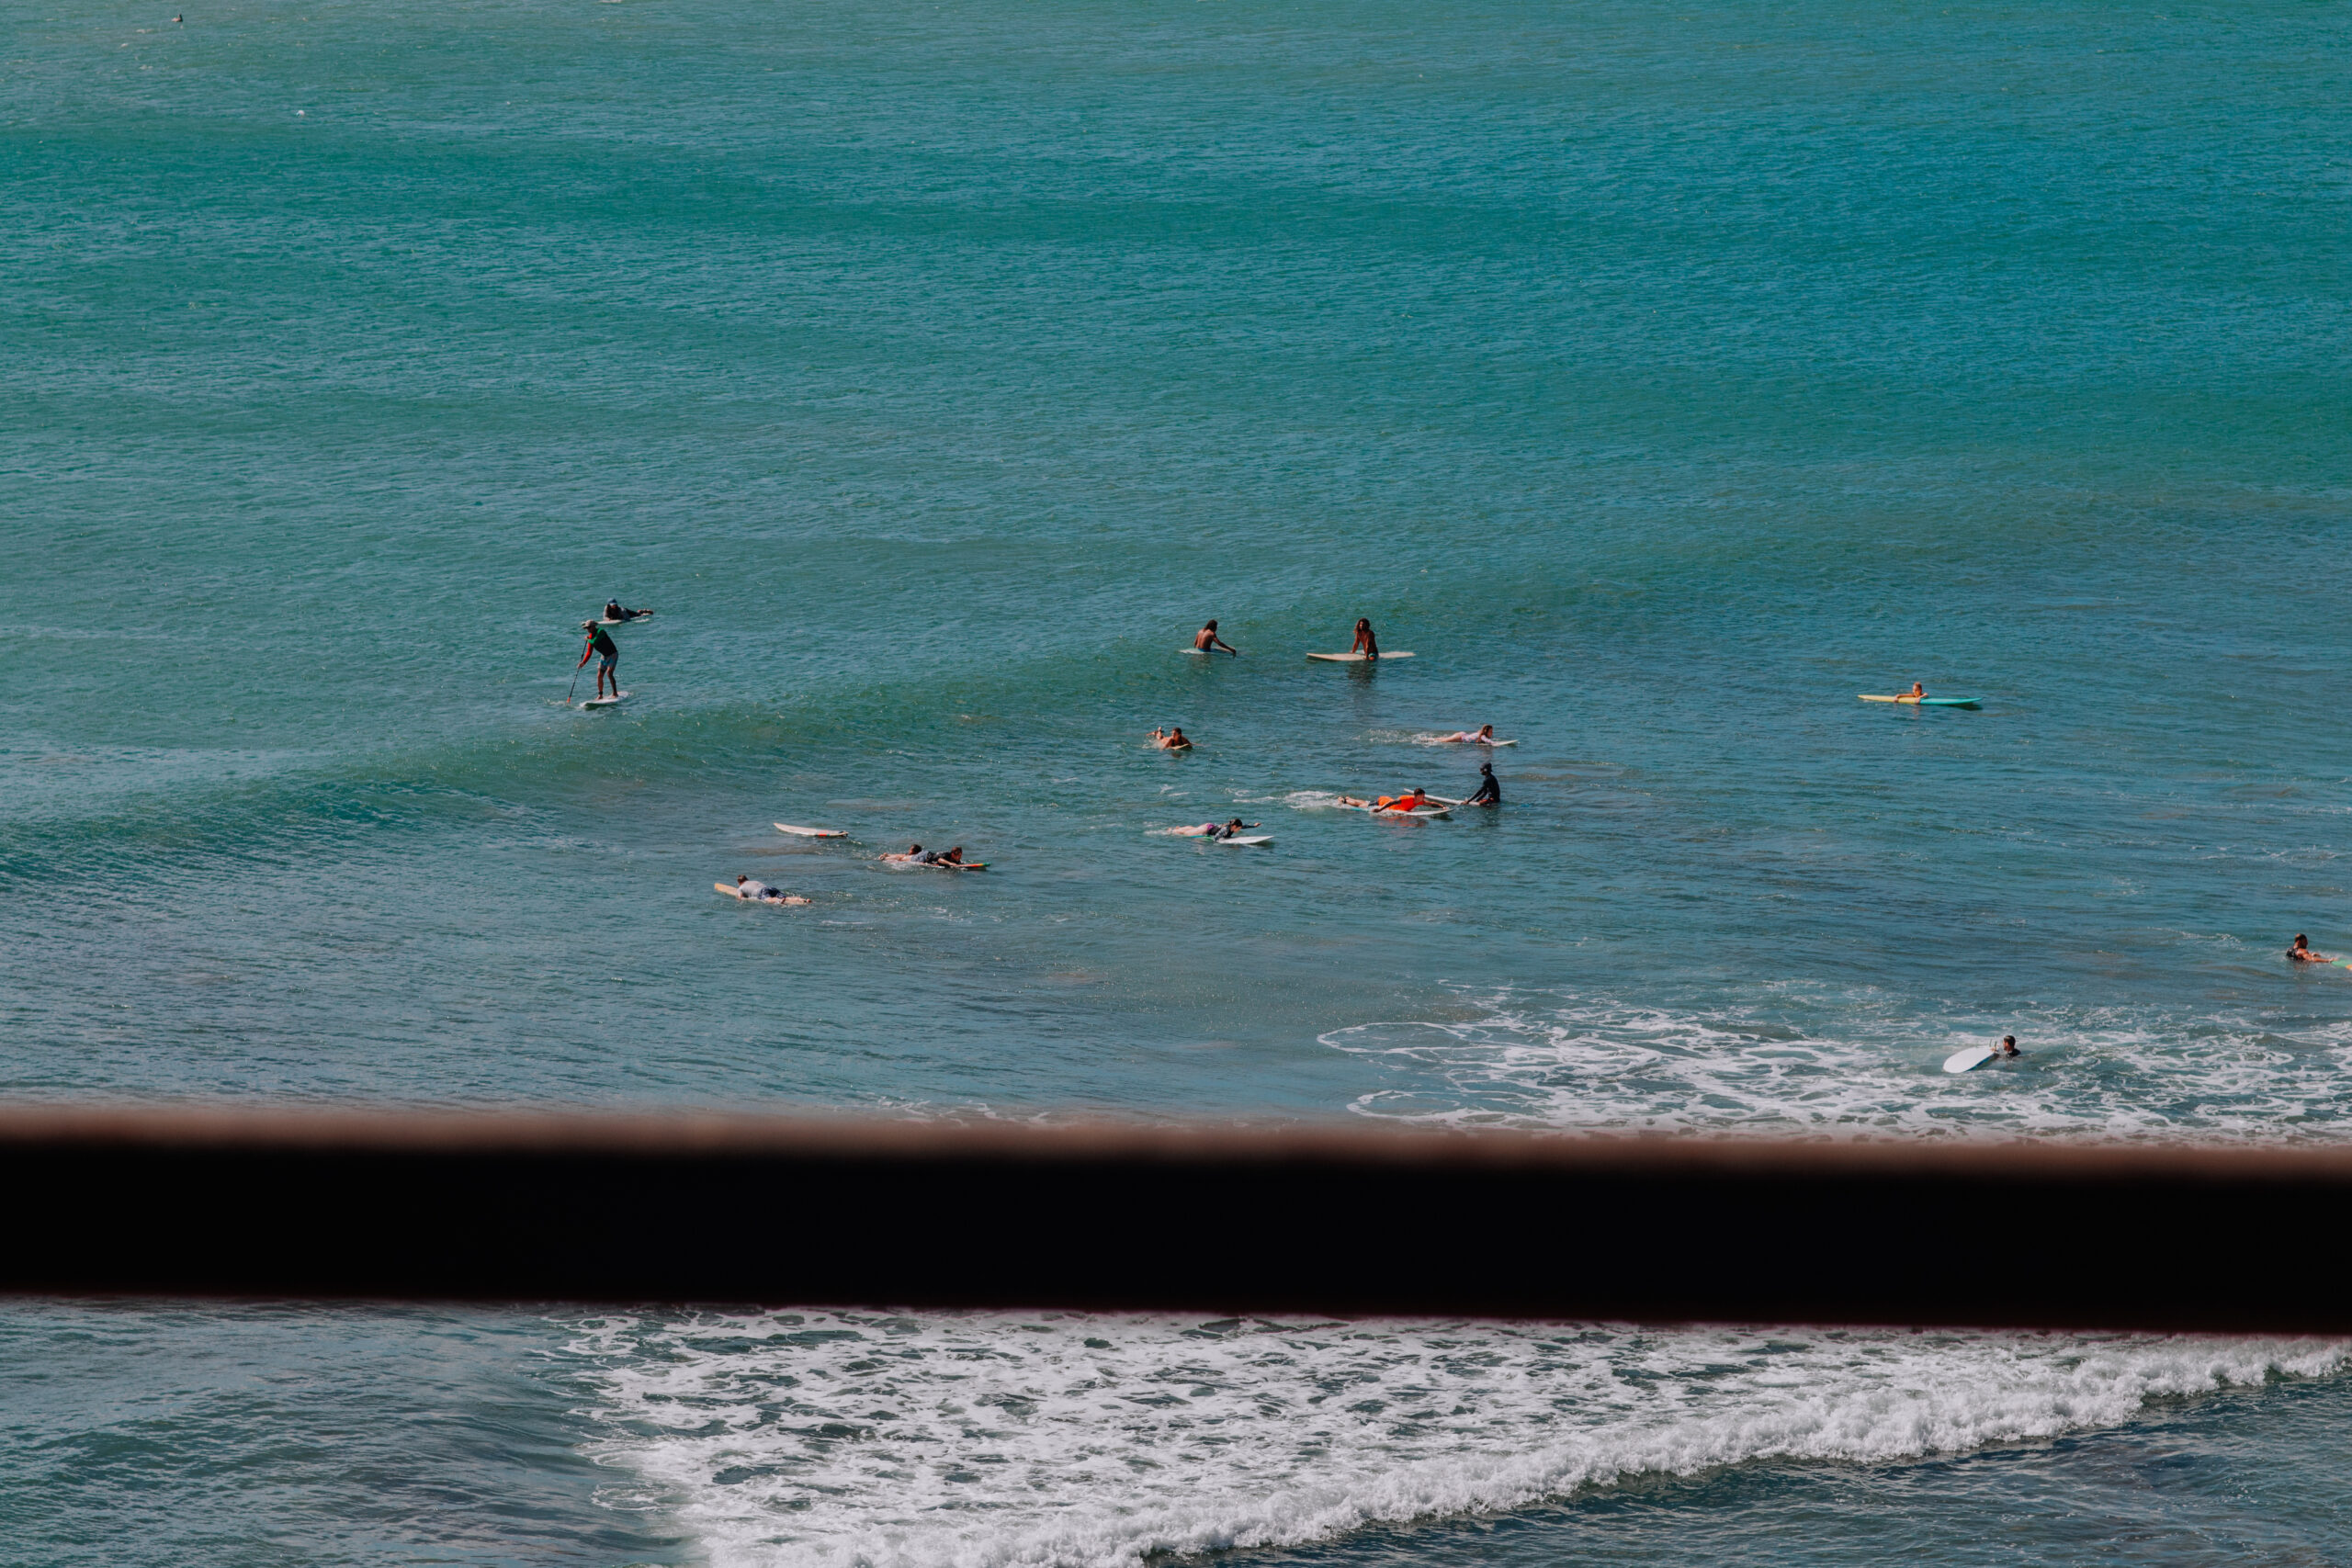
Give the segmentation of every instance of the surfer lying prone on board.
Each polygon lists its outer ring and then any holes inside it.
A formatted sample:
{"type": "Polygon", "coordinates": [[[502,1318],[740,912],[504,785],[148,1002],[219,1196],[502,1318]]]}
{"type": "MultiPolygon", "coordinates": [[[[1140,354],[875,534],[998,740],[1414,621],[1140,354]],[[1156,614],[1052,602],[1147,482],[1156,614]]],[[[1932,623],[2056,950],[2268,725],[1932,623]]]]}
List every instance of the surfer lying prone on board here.
{"type": "Polygon", "coordinates": [[[1381,795],[1372,801],[1346,795],[1337,796],[1336,805],[1370,810],[1375,813],[1386,811],[1409,812],[1432,807],[1440,804],[1427,795],[1425,791],[1417,785],[1413,790],[1400,796],[1381,795]]]}
{"type": "Polygon", "coordinates": [[[735,894],[739,898],[751,901],[773,902],[792,905],[808,905],[812,901],[800,896],[789,895],[781,889],[739,874],[736,879],[735,894]]]}
{"type": "Polygon", "coordinates": [[[928,865],[955,870],[984,870],[984,863],[965,861],[961,845],[945,852],[925,852],[920,844],[911,844],[910,850],[903,853],[885,853],[878,858],[888,863],[928,865]]]}
{"type": "Polygon", "coordinates": [[[625,608],[616,600],[610,600],[603,611],[603,619],[608,623],[619,623],[640,618],[652,613],[647,610],[625,608]]]}
{"type": "Polygon", "coordinates": [[[2294,961],[2310,963],[2329,964],[2335,962],[2326,955],[2309,949],[2307,936],[2298,932],[2285,956],[2294,961]]]}
{"type": "Polygon", "coordinates": [[[1476,731],[1458,731],[1451,734],[1424,737],[1425,740],[1430,743],[1476,743],[1491,745],[1496,743],[1493,726],[1486,723],[1476,731]]]}
{"type": "Polygon", "coordinates": [[[1182,750],[1193,749],[1193,742],[1185,737],[1179,725],[1164,732],[1156,727],[1150,733],[1150,739],[1155,748],[1170,750],[1182,750]]]}

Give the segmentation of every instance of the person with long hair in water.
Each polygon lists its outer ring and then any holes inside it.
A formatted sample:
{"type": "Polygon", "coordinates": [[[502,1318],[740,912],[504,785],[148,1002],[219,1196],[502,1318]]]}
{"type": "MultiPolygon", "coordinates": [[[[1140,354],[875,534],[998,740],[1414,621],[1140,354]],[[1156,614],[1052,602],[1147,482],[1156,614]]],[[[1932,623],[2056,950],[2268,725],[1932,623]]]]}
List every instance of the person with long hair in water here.
{"type": "Polygon", "coordinates": [[[1350,652],[1362,654],[1367,661],[1375,661],[1380,658],[1375,635],[1368,617],[1360,617],[1354,627],[1354,639],[1350,652]]]}

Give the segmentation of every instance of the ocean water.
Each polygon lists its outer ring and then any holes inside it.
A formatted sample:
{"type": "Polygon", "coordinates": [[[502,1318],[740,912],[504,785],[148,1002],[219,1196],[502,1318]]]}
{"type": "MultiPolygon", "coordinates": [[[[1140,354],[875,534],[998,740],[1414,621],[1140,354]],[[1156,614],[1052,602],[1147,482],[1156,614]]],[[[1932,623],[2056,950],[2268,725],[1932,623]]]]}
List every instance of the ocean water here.
{"type": "MultiPolygon", "coordinates": [[[[838,1106],[910,1116],[1145,1115],[1860,1136],[2338,1142],[2352,1131],[2352,975],[2286,964],[2290,936],[2346,947],[2352,773],[2335,687],[2347,661],[2352,20],[2341,6],[1482,5],[627,0],[99,4],[12,8],[0,30],[0,517],[11,549],[0,701],[0,1092],[14,1100],[838,1106]],[[1481,754],[1419,739],[1491,720],[1507,806],[1453,820],[1384,823],[1332,807],[1340,792],[1467,792],[1481,754]],[[618,632],[628,704],[567,706],[580,619],[613,594],[659,615],[618,632]],[[1321,666],[1362,615],[1411,660],[1321,666]],[[962,843],[984,875],[888,869],[877,853],[962,843]],[[746,908],[710,890],[745,872],[809,896],[808,908],[746,908]],[[1164,831],[1239,813],[1273,839],[1243,850],[1164,831]],[[1944,1055],[2007,1032],[2020,1061],[1948,1077],[1944,1055]],[[1917,681],[1979,711],[1857,704],[1917,681]],[[1242,659],[1180,652],[1211,615],[1242,659]]],[[[2352,1557],[2343,1344],[2122,1337],[818,1313],[376,1312],[40,1303],[0,1309],[0,1561],[1103,1567],[1216,1550],[1244,1563],[2081,1562],[2352,1557]]],[[[789,1245],[790,1215],[745,1215],[745,1246],[789,1245]]],[[[2183,1269],[2231,1265],[2215,1238],[2182,1237],[2183,1269]]]]}

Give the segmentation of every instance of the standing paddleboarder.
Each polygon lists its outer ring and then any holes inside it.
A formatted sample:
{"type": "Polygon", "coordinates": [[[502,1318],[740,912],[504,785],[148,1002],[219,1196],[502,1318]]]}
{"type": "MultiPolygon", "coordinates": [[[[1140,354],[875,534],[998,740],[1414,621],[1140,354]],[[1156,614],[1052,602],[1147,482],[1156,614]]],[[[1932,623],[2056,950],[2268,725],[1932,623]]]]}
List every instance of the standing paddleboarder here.
{"type": "Polygon", "coordinates": [[[617,647],[600,625],[593,621],[582,623],[586,636],[586,645],[575,670],[585,666],[592,656],[601,658],[597,672],[597,696],[605,696],[606,682],[610,680],[612,695],[616,698],[621,695],[616,674],[617,647]]]}

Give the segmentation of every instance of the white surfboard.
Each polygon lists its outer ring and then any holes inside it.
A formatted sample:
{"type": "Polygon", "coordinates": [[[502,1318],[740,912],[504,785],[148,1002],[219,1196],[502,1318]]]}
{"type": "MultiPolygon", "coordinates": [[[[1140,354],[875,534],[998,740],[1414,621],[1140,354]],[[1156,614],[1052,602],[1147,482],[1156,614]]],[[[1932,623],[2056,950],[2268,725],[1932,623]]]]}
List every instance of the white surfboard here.
{"type": "Polygon", "coordinates": [[[583,708],[598,708],[613,706],[626,699],[632,694],[622,692],[610,696],[583,699],[579,705],[583,708]]]}
{"type": "Polygon", "coordinates": [[[600,617],[594,624],[605,626],[632,625],[652,618],[656,612],[647,611],[632,616],[620,619],[611,619],[600,617]]]}
{"type": "Polygon", "coordinates": [[[1246,846],[1261,845],[1272,841],[1272,835],[1224,837],[1215,841],[1226,844],[1246,846]]]}
{"type": "Polygon", "coordinates": [[[1945,1072],[1954,1074],[1965,1072],[1989,1059],[1996,1054],[1995,1047],[1988,1045],[1974,1045],[1956,1052],[1945,1060],[1942,1066],[1945,1072]]]}
{"type": "Polygon", "coordinates": [[[1224,653],[1230,657],[1238,657],[1238,650],[1230,651],[1221,649],[1209,649],[1187,648],[1181,651],[1193,655],[1206,656],[1213,654],[1224,653]]]}
{"type": "Polygon", "coordinates": [[[1340,803],[1340,808],[1371,813],[1383,818],[1429,818],[1449,815],[1449,807],[1442,805],[1408,811],[1401,811],[1368,806],[1351,806],[1340,803]]]}
{"type": "Polygon", "coordinates": [[[847,836],[845,831],[791,825],[777,822],[773,824],[778,830],[788,834],[819,839],[843,838],[847,836]]]}
{"type": "MultiPolygon", "coordinates": [[[[1346,653],[1309,653],[1306,656],[1308,660],[1340,662],[1365,662],[1368,656],[1362,653],[1350,652],[1346,653]]],[[[1381,660],[1410,659],[1417,656],[1409,651],[1385,652],[1379,656],[1381,660]]]]}

